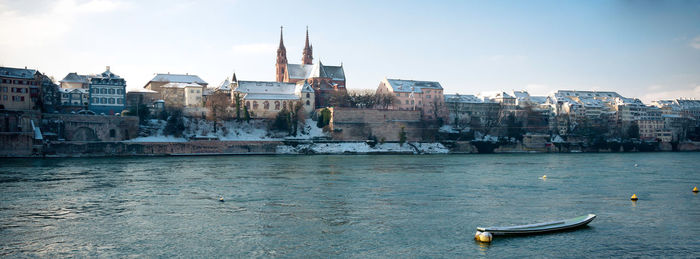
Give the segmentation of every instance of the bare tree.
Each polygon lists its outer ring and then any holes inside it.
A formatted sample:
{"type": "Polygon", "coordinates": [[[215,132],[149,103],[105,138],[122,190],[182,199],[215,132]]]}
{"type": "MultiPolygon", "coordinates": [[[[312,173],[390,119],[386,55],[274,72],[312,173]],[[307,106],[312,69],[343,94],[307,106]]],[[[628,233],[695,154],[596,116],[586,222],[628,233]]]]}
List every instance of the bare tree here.
{"type": "Polygon", "coordinates": [[[221,92],[218,92],[211,95],[207,98],[206,106],[209,110],[209,113],[207,115],[207,119],[214,122],[214,132],[217,132],[217,127],[218,121],[224,119],[229,115],[227,110],[231,105],[231,101],[229,95],[221,92]]]}

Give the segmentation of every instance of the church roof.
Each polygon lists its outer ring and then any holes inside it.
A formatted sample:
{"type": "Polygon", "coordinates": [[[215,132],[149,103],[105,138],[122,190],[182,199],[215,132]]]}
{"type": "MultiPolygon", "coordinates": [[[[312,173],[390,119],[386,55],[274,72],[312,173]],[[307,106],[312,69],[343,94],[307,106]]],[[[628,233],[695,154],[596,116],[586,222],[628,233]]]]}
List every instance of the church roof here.
{"type": "Polygon", "coordinates": [[[293,83],[262,81],[246,81],[238,80],[238,86],[233,90],[244,94],[243,98],[247,100],[286,100],[299,99],[295,92],[297,86],[293,83]]]}
{"type": "Polygon", "coordinates": [[[302,81],[298,82],[297,83],[295,92],[304,93],[314,93],[314,91],[310,84],[309,84],[307,80],[302,81]]]}
{"type": "Polygon", "coordinates": [[[195,83],[207,86],[205,85],[209,84],[196,75],[192,75],[186,74],[185,75],[179,74],[157,74],[154,78],[149,81],[154,82],[160,82],[183,83],[195,83]]]}
{"type": "Polygon", "coordinates": [[[329,66],[323,65],[320,61],[315,64],[311,65],[307,64],[287,64],[287,70],[290,79],[303,79],[324,77],[325,78],[330,78],[333,80],[345,80],[344,70],[343,66],[329,66]]]}
{"type": "Polygon", "coordinates": [[[287,64],[287,70],[290,79],[308,79],[311,74],[311,70],[312,72],[313,65],[295,64],[287,64]]]}
{"type": "Polygon", "coordinates": [[[385,81],[392,88],[394,92],[416,92],[420,93],[424,89],[432,89],[441,90],[443,89],[439,82],[433,81],[422,81],[412,80],[390,79],[386,78],[385,81]]]}

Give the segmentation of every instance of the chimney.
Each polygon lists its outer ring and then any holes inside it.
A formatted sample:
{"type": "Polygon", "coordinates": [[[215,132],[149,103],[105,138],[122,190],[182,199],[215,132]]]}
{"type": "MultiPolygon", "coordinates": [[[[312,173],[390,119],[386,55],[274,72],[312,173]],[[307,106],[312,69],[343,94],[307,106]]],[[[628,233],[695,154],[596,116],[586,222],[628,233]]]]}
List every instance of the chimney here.
{"type": "Polygon", "coordinates": [[[109,71],[110,71],[110,66],[106,66],[106,70],[109,71]]]}

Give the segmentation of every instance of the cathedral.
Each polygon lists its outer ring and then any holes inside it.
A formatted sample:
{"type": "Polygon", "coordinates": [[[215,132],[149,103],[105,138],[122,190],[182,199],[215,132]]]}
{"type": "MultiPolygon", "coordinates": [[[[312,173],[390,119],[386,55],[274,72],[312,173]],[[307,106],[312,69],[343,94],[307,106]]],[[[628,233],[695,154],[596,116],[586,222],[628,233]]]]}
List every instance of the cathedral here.
{"type": "Polygon", "coordinates": [[[283,39],[282,26],[280,32],[280,43],[277,51],[276,72],[276,82],[295,83],[306,80],[313,89],[315,93],[315,103],[317,108],[328,106],[328,100],[333,94],[346,93],[346,81],[343,66],[324,66],[320,60],[316,63],[313,62],[313,48],[309,41],[308,26],[306,32],[306,39],[301,64],[289,64],[287,58],[283,39]]]}

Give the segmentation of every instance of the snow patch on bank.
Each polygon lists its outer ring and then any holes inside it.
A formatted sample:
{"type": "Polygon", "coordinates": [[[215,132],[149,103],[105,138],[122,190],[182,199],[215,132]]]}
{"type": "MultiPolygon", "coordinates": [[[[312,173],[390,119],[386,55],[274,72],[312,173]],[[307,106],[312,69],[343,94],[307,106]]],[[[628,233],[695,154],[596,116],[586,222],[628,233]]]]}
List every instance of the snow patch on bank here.
{"type": "Polygon", "coordinates": [[[358,142],[347,142],[345,143],[321,143],[299,144],[295,146],[286,145],[278,146],[275,153],[282,154],[334,154],[355,153],[359,154],[370,153],[402,153],[425,154],[445,154],[450,151],[440,143],[406,143],[402,145],[398,143],[391,143],[377,144],[373,147],[366,143],[358,142]]]}

